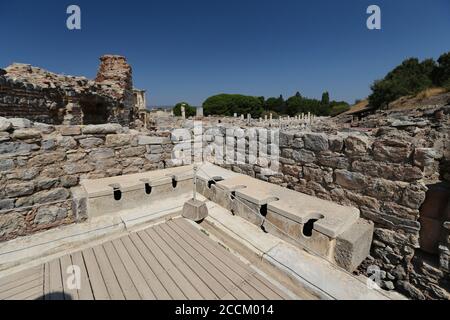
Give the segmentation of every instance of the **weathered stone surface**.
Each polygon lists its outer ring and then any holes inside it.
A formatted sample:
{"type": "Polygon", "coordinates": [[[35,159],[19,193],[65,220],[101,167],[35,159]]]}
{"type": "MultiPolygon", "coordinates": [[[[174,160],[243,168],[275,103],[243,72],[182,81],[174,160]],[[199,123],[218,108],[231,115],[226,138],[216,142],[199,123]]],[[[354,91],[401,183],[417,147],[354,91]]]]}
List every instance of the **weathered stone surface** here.
{"type": "Polygon", "coordinates": [[[303,137],[305,148],[309,150],[316,151],[324,151],[329,149],[329,145],[327,135],[322,133],[305,133],[303,137]]]}
{"type": "Polygon", "coordinates": [[[314,153],[312,151],[304,150],[294,150],[292,154],[292,159],[301,164],[312,163],[313,163],[316,161],[316,157],[314,153]]]}
{"type": "Polygon", "coordinates": [[[283,165],[282,168],[282,173],[284,174],[299,178],[302,174],[302,167],[298,166],[288,165],[283,165]]]}
{"type": "Polygon", "coordinates": [[[35,187],[33,182],[26,182],[22,183],[8,184],[6,187],[6,194],[10,197],[16,197],[30,195],[33,193],[35,187]]]}
{"type": "Polygon", "coordinates": [[[2,171],[6,171],[14,169],[15,167],[14,161],[11,159],[0,159],[0,172],[2,171]]]}
{"type": "Polygon", "coordinates": [[[52,164],[54,163],[63,161],[67,155],[63,152],[59,151],[54,151],[56,152],[49,152],[44,154],[38,155],[34,157],[29,160],[29,165],[32,166],[40,166],[52,164]]]}
{"type": "Polygon", "coordinates": [[[41,144],[42,149],[46,151],[53,150],[55,150],[57,146],[57,144],[56,139],[52,138],[44,140],[43,140],[41,144]]]}
{"type": "Polygon", "coordinates": [[[156,154],[163,153],[163,149],[162,146],[158,145],[150,145],[148,146],[147,147],[147,152],[152,154],[156,154]]]}
{"type": "Polygon", "coordinates": [[[9,118],[8,121],[10,121],[12,125],[15,129],[19,129],[30,128],[31,126],[31,121],[27,119],[19,118],[9,118]]]}
{"type": "Polygon", "coordinates": [[[77,125],[74,125],[70,126],[59,126],[58,130],[62,136],[76,136],[81,135],[81,127],[77,125]]]}
{"type": "Polygon", "coordinates": [[[2,117],[0,117],[0,132],[6,131],[11,129],[13,126],[11,122],[7,119],[2,117]]]}
{"type": "Polygon", "coordinates": [[[119,156],[123,158],[128,157],[132,157],[141,156],[145,154],[146,153],[146,149],[145,146],[140,146],[142,147],[131,147],[123,149],[119,152],[119,156]]]}
{"type": "Polygon", "coordinates": [[[19,213],[9,213],[11,214],[0,215],[0,239],[4,237],[6,238],[12,234],[17,234],[24,229],[26,224],[25,225],[24,217],[19,213]]]}
{"type": "Polygon", "coordinates": [[[106,146],[111,147],[116,147],[129,145],[131,142],[131,140],[132,136],[128,134],[116,134],[114,135],[107,135],[106,138],[106,146]]]}
{"type": "Polygon", "coordinates": [[[368,137],[367,136],[357,135],[349,135],[345,140],[345,150],[348,155],[352,157],[357,157],[366,155],[370,146],[370,142],[368,137]]]}
{"type": "Polygon", "coordinates": [[[398,201],[402,195],[403,190],[406,185],[398,182],[395,182],[383,179],[373,179],[373,182],[367,186],[366,190],[366,194],[370,196],[375,197],[378,199],[389,201],[398,201]]]}
{"type": "Polygon", "coordinates": [[[101,124],[99,125],[88,125],[82,128],[82,133],[86,135],[89,134],[106,134],[121,133],[122,131],[122,127],[118,124],[101,124]]]}
{"type": "Polygon", "coordinates": [[[340,136],[330,136],[328,137],[329,141],[329,147],[331,151],[337,152],[341,152],[344,146],[344,141],[342,137],[340,136]]]}
{"type": "MultiPolygon", "coordinates": [[[[3,199],[1,200],[0,201],[0,211],[4,210],[13,209],[14,207],[14,199],[3,199]]],[[[0,216],[2,213],[0,212],[0,216]]]]}
{"type": "Polygon", "coordinates": [[[146,136],[138,136],[138,144],[141,145],[156,145],[170,143],[170,139],[167,137],[146,136]]]}
{"type": "Polygon", "coordinates": [[[102,159],[107,159],[111,158],[115,156],[115,152],[113,149],[109,148],[98,148],[96,149],[92,149],[89,154],[89,158],[93,160],[94,161],[102,159]]]}
{"type": "Polygon", "coordinates": [[[20,142],[8,142],[4,143],[0,143],[0,154],[24,154],[29,153],[34,150],[39,149],[37,145],[20,142]]]}
{"type": "Polygon", "coordinates": [[[77,144],[76,140],[72,137],[68,136],[62,136],[57,138],[57,142],[58,146],[67,150],[75,149],[77,148],[77,144]]]}
{"type": "Polygon", "coordinates": [[[104,140],[100,138],[90,137],[91,138],[87,138],[79,140],[80,145],[82,148],[89,149],[97,147],[103,145],[104,141],[104,140]]]}
{"type": "Polygon", "coordinates": [[[37,122],[33,123],[33,128],[37,129],[38,130],[42,133],[45,134],[49,134],[55,131],[55,127],[53,125],[49,125],[44,123],[35,123],[37,122]]]}
{"type": "Polygon", "coordinates": [[[345,170],[336,170],[335,173],[335,182],[345,188],[351,190],[362,190],[366,188],[367,186],[367,178],[363,175],[359,173],[356,173],[345,170]]]}
{"type": "Polygon", "coordinates": [[[33,129],[19,129],[14,131],[11,138],[19,140],[38,139],[41,138],[41,133],[39,130],[33,129]]]}
{"type": "Polygon", "coordinates": [[[63,167],[66,174],[71,175],[83,173],[86,173],[94,170],[94,168],[91,164],[85,163],[69,163],[63,166],[63,167]]]}
{"type": "Polygon", "coordinates": [[[373,145],[373,155],[375,160],[380,161],[394,162],[395,163],[408,162],[412,152],[412,146],[410,142],[400,140],[390,137],[380,139],[376,140],[373,145]]]}
{"type": "Polygon", "coordinates": [[[55,187],[59,184],[59,179],[57,178],[45,178],[37,181],[37,190],[46,190],[55,187]]]}
{"type": "Polygon", "coordinates": [[[38,225],[44,225],[53,223],[59,220],[65,219],[67,216],[67,209],[62,208],[54,206],[51,206],[47,207],[42,207],[38,209],[34,220],[34,223],[38,225]]]}
{"type": "Polygon", "coordinates": [[[330,151],[323,151],[325,152],[320,152],[317,158],[320,165],[327,167],[339,169],[348,169],[350,165],[348,158],[341,154],[332,152],[330,151]]]}
{"type": "Polygon", "coordinates": [[[78,176],[74,175],[67,175],[69,176],[64,176],[60,178],[61,186],[65,188],[68,188],[77,186],[79,182],[79,180],[78,176]]]}
{"type": "Polygon", "coordinates": [[[422,168],[433,164],[435,160],[439,158],[440,155],[438,153],[435,149],[431,148],[416,148],[414,152],[414,164],[422,168]]]}
{"type": "Polygon", "coordinates": [[[424,202],[426,197],[426,192],[427,188],[423,186],[413,186],[415,187],[407,188],[405,189],[401,200],[401,204],[413,209],[419,209],[424,202]]]}
{"type": "Polygon", "coordinates": [[[70,193],[67,189],[63,188],[58,188],[48,191],[42,191],[34,194],[33,197],[34,203],[39,204],[48,203],[68,199],[70,195],[70,193]]]}
{"type": "Polygon", "coordinates": [[[10,134],[7,132],[0,132],[0,142],[2,142],[9,141],[10,139],[10,134]]]}
{"type": "Polygon", "coordinates": [[[294,139],[294,133],[284,132],[280,132],[279,139],[279,143],[280,147],[291,147],[293,143],[294,139]]]}

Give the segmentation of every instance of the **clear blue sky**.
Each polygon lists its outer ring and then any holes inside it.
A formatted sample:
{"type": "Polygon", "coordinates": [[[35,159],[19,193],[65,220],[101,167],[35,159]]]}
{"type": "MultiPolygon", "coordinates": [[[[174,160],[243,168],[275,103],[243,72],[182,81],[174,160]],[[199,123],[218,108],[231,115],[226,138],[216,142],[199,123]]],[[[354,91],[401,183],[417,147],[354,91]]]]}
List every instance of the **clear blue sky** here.
{"type": "Polygon", "coordinates": [[[442,53],[450,50],[450,0],[309,0],[189,0],[163,0],[155,1],[133,0],[120,1],[110,0],[67,0],[13,1],[0,0],[0,27],[2,31],[0,50],[0,68],[15,62],[29,63],[57,72],[94,78],[98,67],[98,57],[106,53],[122,54],[126,56],[134,71],[134,83],[136,87],[148,90],[149,105],[169,105],[183,100],[195,105],[201,104],[208,96],[219,93],[240,93],[267,97],[282,94],[286,97],[299,91],[305,96],[319,98],[324,90],[329,90],[332,99],[352,101],[369,95],[371,83],[407,57],[436,58],[442,53]],[[82,11],[82,31],[70,31],[66,29],[66,7],[71,4],[78,4],[82,11]],[[369,31],[366,27],[366,10],[369,4],[378,4],[382,10],[382,31],[369,31]]]}

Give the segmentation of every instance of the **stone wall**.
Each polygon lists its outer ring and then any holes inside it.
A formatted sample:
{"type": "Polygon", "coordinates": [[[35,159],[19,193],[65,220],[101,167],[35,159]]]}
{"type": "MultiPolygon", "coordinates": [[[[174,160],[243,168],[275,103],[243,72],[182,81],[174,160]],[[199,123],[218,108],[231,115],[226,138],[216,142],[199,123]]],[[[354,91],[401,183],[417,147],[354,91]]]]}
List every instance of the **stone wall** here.
{"type": "Polygon", "coordinates": [[[79,220],[72,209],[69,189],[79,184],[80,180],[114,176],[158,169],[170,166],[172,144],[168,133],[158,133],[141,132],[122,127],[117,124],[78,126],[57,126],[34,123],[24,119],[10,119],[0,118],[0,242],[61,225],[75,222],[79,220]]]}
{"type": "Polygon", "coordinates": [[[9,66],[4,70],[0,68],[0,117],[23,117],[33,121],[51,124],[85,124],[118,123],[127,127],[135,118],[133,112],[134,106],[132,76],[131,68],[124,57],[107,55],[102,57],[96,81],[86,79],[85,77],[69,76],[53,73],[43,69],[26,64],[16,63],[9,66]]]}
{"type": "MultiPolygon", "coordinates": [[[[423,119],[392,121],[370,119],[365,128],[345,129],[324,120],[310,127],[283,128],[279,134],[280,172],[274,173],[267,170],[269,155],[260,153],[255,165],[244,164],[224,165],[224,167],[304,193],[359,208],[363,217],[374,222],[376,227],[370,256],[359,269],[364,273],[370,265],[380,266],[384,289],[397,289],[413,298],[449,299],[448,265],[450,248],[447,222],[442,228],[447,235],[439,247],[439,254],[431,258],[422,252],[420,240],[421,210],[429,185],[448,180],[449,140],[448,112],[444,121],[431,118],[423,119]]],[[[72,209],[69,188],[78,185],[81,179],[98,178],[158,169],[183,164],[170,158],[173,149],[187,144],[177,139],[170,140],[170,132],[156,126],[152,132],[132,130],[116,124],[81,126],[57,126],[34,123],[21,119],[0,119],[0,242],[61,225],[75,222],[79,219],[72,209]],[[32,206],[55,201],[59,203],[42,207],[26,208],[32,206]]],[[[224,151],[230,148],[248,159],[248,139],[245,148],[236,145],[224,146],[231,140],[223,138],[227,129],[234,128],[237,138],[241,138],[246,125],[233,119],[206,118],[202,145],[210,145],[220,136],[224,151]]],[[[163,123],[166,128],[183,127],[192,132],[193,120],[169,119],[163,123]]],[[[199,136],[191,132],[188,139],[199,136]]]]}
{"type": "MultiPolygon", "coordinates": [[[[360,209],[362,217],[375,222],[375,233],[370,256],[359,269],[364,273],[369,266],[376,265],[382,269],[383,288],[391,290],[396,289],[414,298],[450,299],[450,287],[449,278],[444,266],[448,259],[448,247],[446,242],[440,247],[442,254],[431,257],[422,253],[419,236],[422,227],[419,218],[429,185],[448,179],[448,171],[443,166],[448,160],[448,137],[449,121],[447,112],[447,118],[438,120],[433,118],[397,121],[393,126],[391,122],[384,122],[385,126],[378,127],[379,123],[370,128],[358,128],[347,130],[339,130],[334,127],[322,128],[314,132],[318,128],[283,130],[280,134],[280,162],[281,174],[267,174],[268,161],[266,155],[259,155],[255,165],[244,164],[224,165],[224,167],[304,193],[346,205],[354,206],[360,209]]],[[[234,144],[235,158],[248,158],[248,140],[246,149],[240,149],[234,144]]],[[[214,127],[208,130],[219,137],[223,137],[226,129],[214,127]]],[[[235,137],[242,135],[239,128],[235,137]]],[[[441,222],[438,232],[444,229],[441,222]]],[[[212,137],[209,143],[213,143],[216,139],[212,137]]]]}

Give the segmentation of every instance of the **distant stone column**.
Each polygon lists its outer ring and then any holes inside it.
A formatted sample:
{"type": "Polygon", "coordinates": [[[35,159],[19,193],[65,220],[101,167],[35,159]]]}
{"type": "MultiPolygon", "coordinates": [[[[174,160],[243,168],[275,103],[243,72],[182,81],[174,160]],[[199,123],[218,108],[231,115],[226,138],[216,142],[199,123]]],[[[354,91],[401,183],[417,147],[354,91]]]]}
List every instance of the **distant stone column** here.
{"type": "Polygon", "coordinates": [[[196,112],[197,117],[202,117],[204,116],[203,109],[202,107],[197,107],[196,112]]]}
{"type": "Polygon", "coordinates": [[[183,119],[186,119],[186,110],[185,106],[181,106],[181,114],[183,119]]]}
{"type": "Polygon", "coordinates": [[[236,118],[237,118],[237,113],[234,113],[233,117],[236,118]]]}
{"type": "Polygon", "coordinates": [[[244,114],[241,114],[241,120],[245,120],[245,118],[244,114]]]}
{"type": "Polygon", "coordinates": [[[251,114],[247,114],[247,120],[248,124],[250,124],[252,119],[251,114]]]}
{"type": "Polygon", "coordinates": [[[271,123],[273,119],[273,115],[271,112],[270,114],[270,121],[271,123]]]}

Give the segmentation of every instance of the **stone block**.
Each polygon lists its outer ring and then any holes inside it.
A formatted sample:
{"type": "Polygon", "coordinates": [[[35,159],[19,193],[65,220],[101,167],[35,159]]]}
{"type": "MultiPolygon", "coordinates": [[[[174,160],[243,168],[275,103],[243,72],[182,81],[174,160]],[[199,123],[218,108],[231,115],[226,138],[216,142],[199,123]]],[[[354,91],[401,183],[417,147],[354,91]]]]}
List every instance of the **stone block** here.
{"type": "Polygon", "coordinates": [[[138,144],[141,145],[158,145],[170,143],[170,139],[167,137],[146,136],[138,136],[138,144]]]}
{"type": "Polygon", "coordinates": [[[327,135],[323,133],[305,133],[303,137],[305,148],[309,150],[316,151],[324,151],[329,149],[329,144],[327,135]]]}
{"type": "Polygon", "coordinates": [[[197,200],[191,199],[184,204],[182,212],[182,216],[187,219],[197,222],[199,222],[205,219],[208,215],[208,209],[205,203],[201,201],[197,200]]]}
{"type": "Polygon", "coordinates": [[[374,224],[373,223],[363,219],[359,219],[357,223],[354,224],[343,233],[337,237],[335,250],[334,259],[339,266],[342,267],[348,271],[353,271],[369,256],[372,240],[374,228],[374,224]]]}
{"type": "Polygon", "coordinates": [[[86,135],[87,134],[108,134],[121,133],[122,131],[122,127],[118,124],[101,124],[99,125],[88,125],[82,128],[82,133],[86,135]]]}

